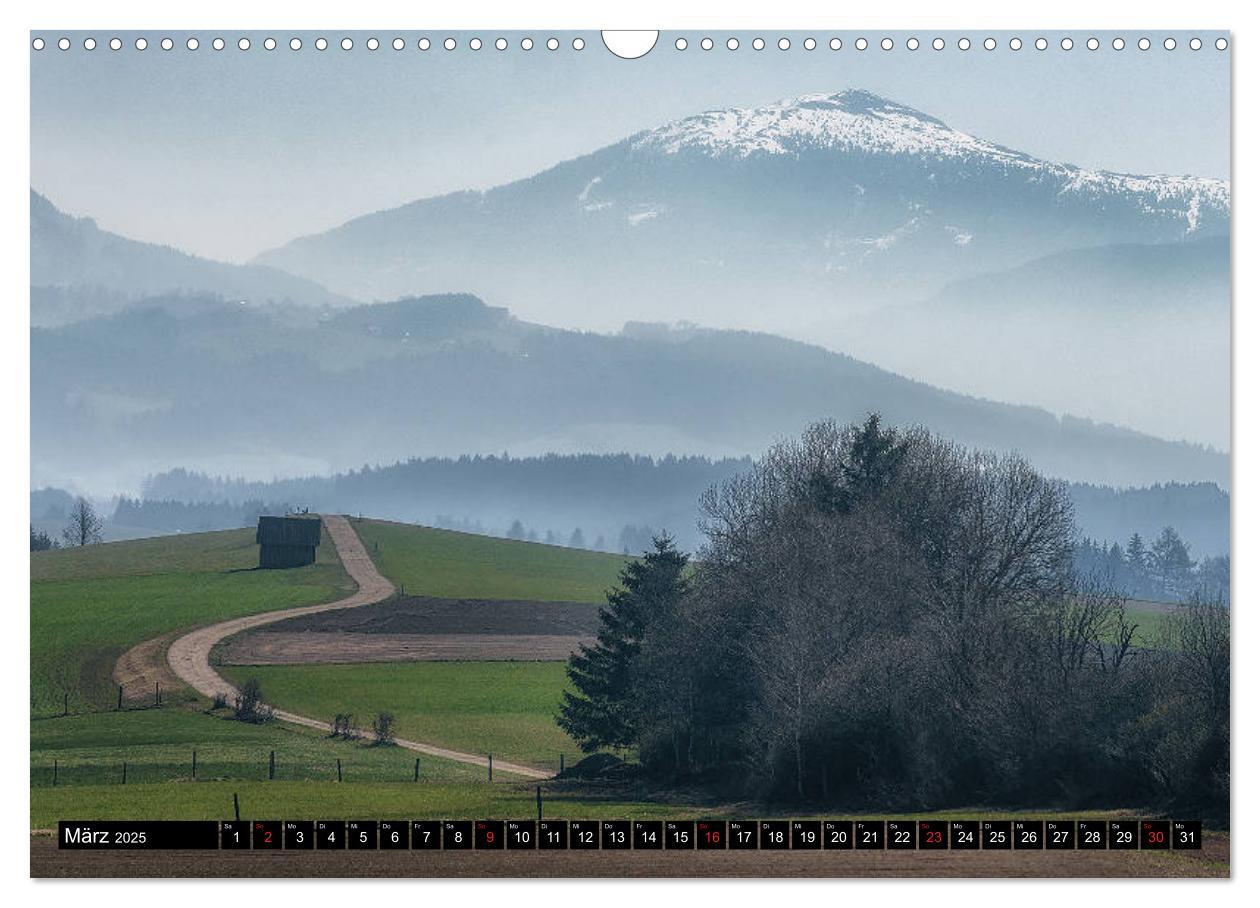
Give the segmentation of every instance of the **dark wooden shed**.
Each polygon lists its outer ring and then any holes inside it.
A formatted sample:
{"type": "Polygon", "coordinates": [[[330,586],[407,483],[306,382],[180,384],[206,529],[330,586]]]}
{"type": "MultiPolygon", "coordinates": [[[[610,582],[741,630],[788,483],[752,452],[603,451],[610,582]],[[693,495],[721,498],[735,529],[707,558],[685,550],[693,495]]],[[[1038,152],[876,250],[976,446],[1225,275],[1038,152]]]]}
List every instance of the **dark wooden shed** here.
{"type": "Polygon", "coordinates": [[[259,516],[256,540],[260,547],[260,567],[268,569],[298,567],[314,563],[321,536],[321,520],[317,517],[291,517],[259,516]]]}

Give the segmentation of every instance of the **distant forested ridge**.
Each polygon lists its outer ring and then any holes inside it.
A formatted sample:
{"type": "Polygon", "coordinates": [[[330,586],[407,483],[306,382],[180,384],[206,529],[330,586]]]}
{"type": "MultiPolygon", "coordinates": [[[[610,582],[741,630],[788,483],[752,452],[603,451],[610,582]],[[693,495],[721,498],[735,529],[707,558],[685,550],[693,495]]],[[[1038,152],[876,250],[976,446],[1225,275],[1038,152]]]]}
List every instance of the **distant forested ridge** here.
{"type": "Polygon", "coordinates": [[[119,499],[112,517],[114,523],[123,526],[159,530],[165,533],[200,532],[254,525],[262,515],[284,515],[292,510],[286,503],[266,503],[255,500],[236,503],[227,500],[212,502],[188,502],[164,499],[137,499],[124,497],[119,499]]]}
{"type": "MultiPolygon", "coordinates": [[[[579,527],[591,543],[603,535],[608,549],[614,551],[640,551],[652,532],[667,529],[685,550],[698,546],[698,501],[707,488],[752,468],[751,458],[709,458],[696,456],[582,455],[552,454],[538,457],[470,456],[455,458],[417,458],[386,466],[369,466],[337,475],[251,482],[178,469],[154,475],[143,484],[142,499],[199,503],[212,508],[225,501],[234,507],[289,504],[321,511],[337,511],[509,536],[518,522],[520,537],[564,542],[579,527]]],[[[1135,533],[1152,543],[1165,527],[1173,527],[1196,561],[1229,553],[1229,495],[1212,483],[1167,483],[1145,488],[1118,489],[1080,484],[1067,485],[1081,539],[1126,542],[1135,533]]]]}
{"type": "Polygon", "coordinates": [[[553,455],[519,458],[496,455],[414,459],[383,467],[370,466],[331,476],[254,482],[212,477],[180,468],[148,478],[143,487],[143,498],[198,503],[286,502],[316,511],[335,511],[466,530],[560,542],[568,540],[577,528],[591,544],[603,537],[606,549],[639,551],[651,532],[667,529],[689,542],[696,542],[697,501],[708,487],[752,467],[750,458],[652,457],[637,455],[553,455]]]}
{"type": "Polygon", "coordinates": [[[1075,483],[1068,488],[1075,507],[1077,523],[1084,535],[1096,539],[1119,541],[1123,545],[1135,531],[1148,540],[1154,540],[1165,526],[1172,525],[1197,555],[1226,554],[1230,548],[1230,496],[1224,489],[1211,482],[1187,483],[1168,482],[1140,488],[1117,488],[1075,483]]]}

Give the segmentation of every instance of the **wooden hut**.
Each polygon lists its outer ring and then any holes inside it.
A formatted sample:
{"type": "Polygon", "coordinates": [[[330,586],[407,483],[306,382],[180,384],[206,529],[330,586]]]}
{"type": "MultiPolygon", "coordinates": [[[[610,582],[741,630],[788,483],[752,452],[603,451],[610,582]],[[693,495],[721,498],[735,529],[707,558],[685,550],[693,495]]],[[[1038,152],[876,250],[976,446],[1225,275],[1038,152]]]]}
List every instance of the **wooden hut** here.
{"type": "Polygon", "coordinates": [[[291,517],[259,516],[256,540],[260,547],[260,567],[266,569],[298,567],[314,563],[321,535],[321,520],[317,517],[291,517]]]}

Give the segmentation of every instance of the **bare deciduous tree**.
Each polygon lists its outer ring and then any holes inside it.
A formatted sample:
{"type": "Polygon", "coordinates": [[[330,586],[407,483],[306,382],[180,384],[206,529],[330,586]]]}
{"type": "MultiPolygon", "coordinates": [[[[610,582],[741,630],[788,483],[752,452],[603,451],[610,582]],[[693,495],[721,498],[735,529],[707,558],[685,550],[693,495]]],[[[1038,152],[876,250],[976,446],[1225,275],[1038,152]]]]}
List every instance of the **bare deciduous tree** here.
{"type": "Polygon", "coordinates": [[[353,723],[353,715],[346,713],[339,713],[335,715],[330,727],[330,737],[338,737],[347,740],[351,740],[357,738],[358,734],[354,728],[353,723]]]}
{"type": "Polygon", "coordinates": [[[260,724],[271,720],[274,715],[274,710],[263,702],[260,682],[256,679],[252,678],[245,681],[235,695],[233,709],[233,717],[238,720],[255,724],[260,724]]]}
{"type": "Polygon", "coordinates": [[[80,547],[100,542],[103,522],[91,504],[83,497],[78,497],[71,510],[68,522],[62,533],[63,540],[67,546],[80,547]]]}
{"type": "Polygon", "coordinates": [[[391,713],[383,712],[377,714],[373,720],[372,728],[373,734],[373,743],[377,746],[387,746],[395,744],[394,732],[395,718],[391,713]]]}

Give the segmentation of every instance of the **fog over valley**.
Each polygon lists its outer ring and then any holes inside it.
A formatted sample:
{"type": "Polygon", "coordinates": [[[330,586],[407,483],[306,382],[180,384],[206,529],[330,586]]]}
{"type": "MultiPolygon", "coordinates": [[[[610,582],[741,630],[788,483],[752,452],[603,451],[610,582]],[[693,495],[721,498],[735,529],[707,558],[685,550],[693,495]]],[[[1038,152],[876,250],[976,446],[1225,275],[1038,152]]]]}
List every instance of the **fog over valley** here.
{"type": "Polygon", "coordinates": [[[408,201],[259,253],[249,264],[228,264],[120,236],[57,208],[55,186],[31,190],[31,486],[87,494],[141,521],[118,534],[237,524],[255,512],[283,506],[371,511],[380,516],[561,540],[578,528],[613,552],[623,531],[660,525],[693,540],[696,498],[708,485],[748,468],[772,444],[823,418],[852,423],[878,412],[887,426],[920,426],[963,446],[1020,454],[1044,474],[1071,483],[1082,534],[1108,539],[1175,526],[1204,554],[1228,550],[1230,184],[1208,177],[1124,174],[1045,160],[968,133],[895,99],[853,88],[707,111],[656,126],[488,191],[467,191],[408,201]]]}

